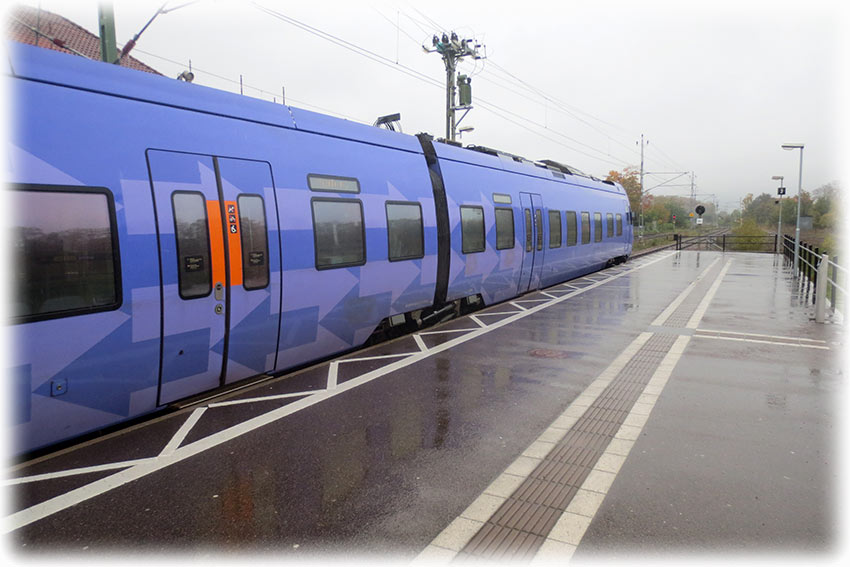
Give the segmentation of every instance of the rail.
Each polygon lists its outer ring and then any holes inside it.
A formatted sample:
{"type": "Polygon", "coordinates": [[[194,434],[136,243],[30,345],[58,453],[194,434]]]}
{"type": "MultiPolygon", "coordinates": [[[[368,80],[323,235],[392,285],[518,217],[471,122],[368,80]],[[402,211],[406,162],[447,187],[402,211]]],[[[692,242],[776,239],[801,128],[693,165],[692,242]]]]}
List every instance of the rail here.
{"type": "MultiPolygon", "coordinates": [[[[827,306],[833,316],[837,313],[843,318],[846,313],[845,309],[846,299],[846,281],[848,270],[838,264],[838,257],[830,257],[825,253],[821,254],[820,249],[806,242],[800,242],[798,258],[798,264],[794,266],[801,292],[807,297],[811,291],[815,307],[817,322],[824,322],[827,306]]],[[[794,262],[794,238],[788,235],[783,235],[782,253],[787,263],[793,266],[794,262]]]]}

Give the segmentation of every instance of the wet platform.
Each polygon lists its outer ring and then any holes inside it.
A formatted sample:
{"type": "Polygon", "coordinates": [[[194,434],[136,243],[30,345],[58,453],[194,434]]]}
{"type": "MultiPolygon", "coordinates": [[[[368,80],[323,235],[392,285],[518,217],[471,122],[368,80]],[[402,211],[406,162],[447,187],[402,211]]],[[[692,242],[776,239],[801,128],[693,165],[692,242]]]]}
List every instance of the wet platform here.
{"type": "Polygon", "coordinates": [[[59,553],[78,558],[103,554],[188,553],[204,557],[254,556],[287,560],[323,558],[378,558],[434,564],[471,559],[535,562],[681,554],[782,553],[831,554],[838,546],[838,425],[843,335],[840,324],[815,324],[812,307],[796,288],[789,268],[773,255],[684,251],[657,253],[493,307],[433,328],[190,406],[176,413],[20,465],[7,472],[5,532],[10,551],[19,558],[59,553]]]}

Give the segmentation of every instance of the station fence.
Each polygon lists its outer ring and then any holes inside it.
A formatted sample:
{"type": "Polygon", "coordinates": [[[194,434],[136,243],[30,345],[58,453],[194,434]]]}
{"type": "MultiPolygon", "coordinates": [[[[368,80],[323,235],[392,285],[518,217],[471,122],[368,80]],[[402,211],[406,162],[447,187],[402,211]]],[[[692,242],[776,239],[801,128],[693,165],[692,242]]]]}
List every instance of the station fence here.
{"type": "MultiPolygon", "coordinates": [[[[811,290],[815,306],[817,322],[824,322],[827,307],[833,314],[839,312],[843,318],[846,314],[846,285],[847,269],[838,264],[838,257],[830,257],[825,253],[821,253],[819,248],[801,241],[799,247],[799,257],[797,266],[794,266],[800,287],[807,297],[811,290]]],[[[794,238],[788,235],[783,235],[781,252],[787,264],[794,265],[794,238]]]]}
{"type": "Polygon", "coordinates": [[[676,235],[676,250],[692,249],[701,250],[734,251],[751,252],[778,253],[778,239],[777,235],[767,236],[741,236],[729,234],[722,231],[695,236],[676,235]]]}

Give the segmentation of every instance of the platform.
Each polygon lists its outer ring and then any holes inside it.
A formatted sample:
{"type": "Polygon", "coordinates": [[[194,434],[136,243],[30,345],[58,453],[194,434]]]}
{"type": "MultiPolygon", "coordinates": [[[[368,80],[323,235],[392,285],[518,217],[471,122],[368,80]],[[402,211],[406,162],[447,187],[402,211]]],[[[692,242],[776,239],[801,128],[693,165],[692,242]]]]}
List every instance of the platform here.
{"type": "Polygon", "coordinates": [[[31,558],[59,552],[79,558],[109,552],[132,555],[153,552],[272,557],[279,560],[375,557],[432,564],[472,558],[537,562],[678,554],[797,552],[824,556],[837,551],[837,438],[843,333],[840,324],[815,324],[813,309],[795,289],[789,269],[773,254],[661,252],[495,306],[445,324],[194,405],[155,420],[13,467],[5,483],[9,511],[2,526],[14,558],[31,558]]]}

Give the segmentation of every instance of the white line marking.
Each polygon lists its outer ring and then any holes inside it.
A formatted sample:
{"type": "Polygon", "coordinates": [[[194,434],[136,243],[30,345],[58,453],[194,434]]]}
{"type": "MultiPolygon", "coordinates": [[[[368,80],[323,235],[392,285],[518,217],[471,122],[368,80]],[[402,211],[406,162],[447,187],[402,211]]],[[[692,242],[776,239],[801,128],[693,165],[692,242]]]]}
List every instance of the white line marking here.
{"type": "Polygon", "coordinates": [[[709,305],[720,286],[724,277],[728,271],[732,263],[732,259],[729,259],[712,285],[690,318],[685,328],[696,329],[699,323],[707,310],[709,305]]]}
{"type": "Polygon", "coordinates": [[[326,389],[329,390],[336,388],[337,384],[338,373],[338,369],[339,361],[331,361],[328,368],[327,382],[326,389]]]}
{"type": "Polygon", "coordinates": [[[529,310],[525,307],[521,305],[520,306],[517,302],[511,301],[513,302],[509,302],[509,304],[517,308],[521,311],[524,312],[529,310]]]}
{"type": "Polygon", "coordinates": [[[374,360],[394,358],[399,358],[409,356],[417,353],[406,353],[392,354],[363,357],[341,359],[337,361],[340,364],[352,362],[369,361],[374,360]]]}
{"type": "Polygon", "coordinates": [[[304,397],[327,391],[323,389],[324,390],[319,390],[271,395],[258,397],[224,401],[208,404],[207,407],[211,408],[259,402],[263,402],[298,397],[304,397]]]}
{"type": "Polygon", "coordinates": [[[418,333],[413,335],[414,340],[419,348],[421,352],[427,352],[428,350],[427,346],[425,345],[424,341],[421,336],[418,333]]]}
{"type": "Polygon", "coordinates": [[[126,468],[149,461],[155,460],[156,456],[147,458],[85,467],[35,475],[4,480],[0,485],[5,486],[28,483],[80,475],[111,470],[126,468]]]}
{"type": "Polygon", "coordinates": [[[449,333],[461,333],[479,330],[476,328],[471,328],[469,329],[453,329],[430,331],[426,331],[415,333],[417,334],[413,336],[426,335],[431,335],[449,333]]]}
{"type": "Polygon", "coordinates": [[[704,270],[681,292],[679,296],[662,311],[651,324],[654,326],[662,326],[670,317],[701,280],[717,262],[719,262],[720,258],[715,258],[715,260],[704,270]]]}
{"type": "Polygon", "coordinates": [[[826,346],[816,345],[798,344],[785,342],[751,339],[732,337],[727,337],[699,334],[698,332],[694,337],[716,340],[722,340],[744,342],[760,344],[764,344],[797,348],[804,348],[824,350],[830,350],[830,348],[826,346]]]}
{"type": "Polygon", "coordinates": [[[481,321],[478,317],[474,315],[470,315],[470,319],[472,320],[481,327],[486,327],[487,325],[481,321]]]}
{"type": "Polygon", "coordinates": [[[555,299],[559,297],[560,296],[554,295],[552,294],[547,292],[541,291],[540,293],[552,299],[555,299]]]}
{"type": "Polygon", "coordinates": [[[466,334],[424,351],[387,365],[345,382],[332,391],[320,392],[260,415],[178,448],[172,454],[141,463],[94,482],[9,515],[3,518],[2,533],[8,533],[131,482],[139,479],[290,415],[432,356],[502,327],[587,291],[655,263],[663,261],[676,253],[672,252],[605,280],[568,294],[549,303],[540,305],[496,322],[489,326],[466,334]]]}
{"type": "Polygon", "coordinates": [[[514,311],[510,312],[499,312],[477,313],[476,316],[478,317],[496,315],[514,315],[520,312],[518,311],[514,311]]]}
{"type": "Polygon", "coordinates": [[[775,339],[783,339],[801,341],[818,343],[827,344],[827,341],[815,339],[772,335],[753,333],[748,333],[701,328],[696,330],[697,333],[713,333],[737,335],[741,336],[756,337],[775,339]]]}
{"type": "Polygon", "coordinates": [[[165,456],[173,453],[185,439],[188,434],[205,412],[208,407],[199,407],[193,411],[167,444],[160,453],[159,456],[165,456]]]}

